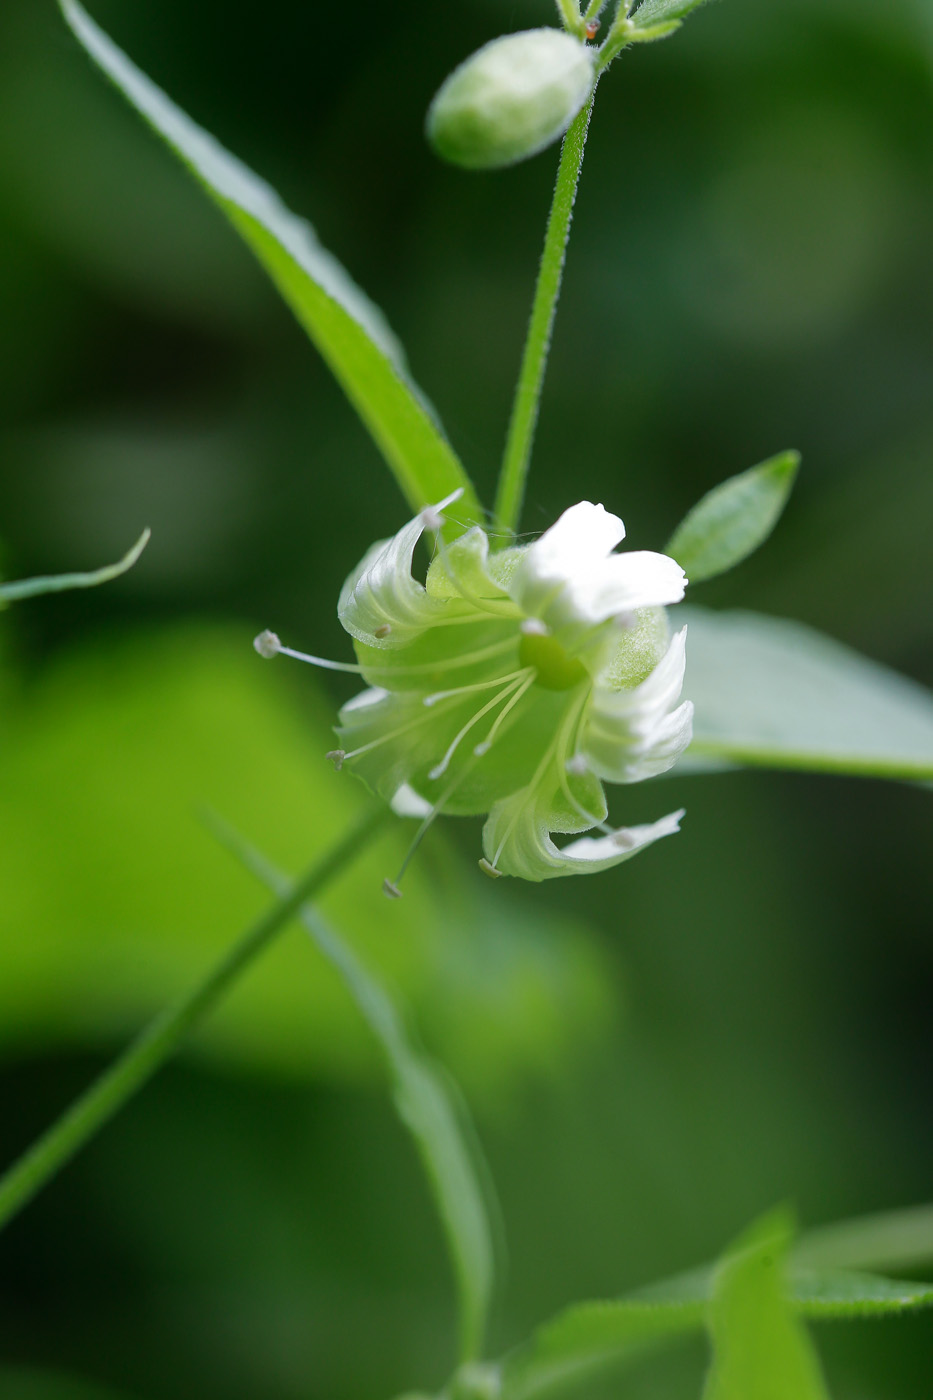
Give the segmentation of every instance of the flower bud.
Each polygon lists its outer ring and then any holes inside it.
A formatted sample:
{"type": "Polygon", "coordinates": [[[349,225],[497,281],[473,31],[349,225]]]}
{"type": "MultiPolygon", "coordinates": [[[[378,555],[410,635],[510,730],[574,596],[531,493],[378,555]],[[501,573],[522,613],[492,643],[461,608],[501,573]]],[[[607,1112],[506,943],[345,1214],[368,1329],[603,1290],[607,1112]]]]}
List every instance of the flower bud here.
{"type": "Polygon", "coordinates": [[[464,167],[480,169],[506,166],[533,155],[560,137],[586,102],[594,84],[593,52],[568,34],[550,27],[499,37],[478,50],[449,76],[431,103],[426,122],[429,141],[443,158],[464,167]]]}

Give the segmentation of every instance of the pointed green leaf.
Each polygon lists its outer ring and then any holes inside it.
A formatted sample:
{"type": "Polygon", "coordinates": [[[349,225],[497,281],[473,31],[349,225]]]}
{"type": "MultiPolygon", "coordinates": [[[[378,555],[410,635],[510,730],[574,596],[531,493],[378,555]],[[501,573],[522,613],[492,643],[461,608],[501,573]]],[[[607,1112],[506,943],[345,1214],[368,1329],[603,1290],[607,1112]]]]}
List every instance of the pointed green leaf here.
{"type": "Polygon", "coordinates": [[[414,511],[463,487],[457,517],[470,522],[481,519],[481,510],[467,476],[421,394],[407,374],[401,350],[381,314],[328,251],[322,247],[310,226],[285,207],[273,189],[199,127],[132,63],[74,0],[59,0],[66,20],[85,50],[184,163],[251,248],[330,367],[383,454],[414,511]]]}
{"type": "Polygon", "coordinates": [[[785,1263],[791,1235],[789,1224],[780,1214],[762,1220],[740,1239],[718,1268],[710,1314],[710,1328],[714,1354],[703,1400],[828,1400],[819,1363],[804,1326],[795,1318],[787,1294],[785,1263]]]}
{"type": "MultiPolygon", "coordinates": [[[[449,1075],[417,1046],[392,998],[351,949],[310,905],[302,911],[302,921],[320,951],[340,973],[361,1014],[383,1052],[393,1088],[395,1106],[419,1151],[444,1227],[459,1289],[461,1358],[467,1361],[481,1354],[494,1283],[495,1263],[494,1239],[486,1203],[490,1183],[463,1100],[449,1075]]],[[[287,891],[292,883],[228,827],[216,824],[220,838],[259,879],[277,894],[287,891]]]]}
{"type": "Polygon", "coordinates": [[[771,533],[784,508],[795,480],[800,460],[797,452],[785,452],[718,485],[695,505],[674,532],[664,551],[681,565],[692,584],[717,576],[734,567],[758,548],[771,533]]]}
{"type": "Polygon", "coordinates": [[[678,609],[677,617],[688,622],[686,694],[695,703],[694,740],[682,763],[687,765],[736,764],[916,780],[933,779],[933,696],[921,686],[798,623],[745,612],[716,613],[696,608],[678,609]]]}
{"type": "Polygon", "coordinates": [[[97,586],[113,579],[128,571],[138,560],[150,539],[150,531],[146,529],[131,549],[116,563],[91,572],[74,573],[36,578],[0,584],[0,608],[11,602],[49,593],[97,586]]]}
{"type": "Polygon", "coordinates": [[[791,1278],[791,1294],[796,1308],[804,1315],[815,1320],[824,1319],[888,1316],[933,1307],[933,1285],[880,1277],[876,1275],[839,1270],[829,1271],[794,1269],[791,1278]]]}
{"type": "MultiPolygon", "coordinates": [[[[718,1276],[715,1267],[707,1266],[645,1288],[618,1300],[582,1303],[571,1307],[538,1329],[530,1341],[507,1357],[501,1368],[502,1400],[532,1400],[540,1395],[569,1390],[592,1374],[610,1367],[621,1367],[647,1352],[674,1343],[679,1337],[699,1330],[707,1319],[718,1276]]],[[[853,1319],[864,1316],[888,1316],[933,1306],[933,1285],[886,1279],[871,1274],[798,1268],[795,1264],[788,1278],[788,1298],[794,1311],[812,1320],[853,1319]]]]}
{"type": "Polygon", "coordinates": [[[529,1342],[506,1358],[502,1371],[501,1400],[528,1400],[577,1385],[604,1367],[622,1365],[701,1327],[706,1306],[702,1297],[660,1298],[634,1296],[623,1300],[584,1303],[571,1307],[537,1330],[529,1342]]]}
{"type": "Polygon", "coordinates": [[[898,1211],[884,1212],[828,1225],[806,1232],[794,1249],[794,1262],[802,1267],[819,1269],[896,1270],[933,1264],[933,1205],[923,1205],[898,1211]]]}
{"type": "Polygon", "coordinates": [[[700,6],[706,0],[645,0],[630,17],[637,28],[647,28],[663,22],[682,19],[692,11],[700,6]]]}

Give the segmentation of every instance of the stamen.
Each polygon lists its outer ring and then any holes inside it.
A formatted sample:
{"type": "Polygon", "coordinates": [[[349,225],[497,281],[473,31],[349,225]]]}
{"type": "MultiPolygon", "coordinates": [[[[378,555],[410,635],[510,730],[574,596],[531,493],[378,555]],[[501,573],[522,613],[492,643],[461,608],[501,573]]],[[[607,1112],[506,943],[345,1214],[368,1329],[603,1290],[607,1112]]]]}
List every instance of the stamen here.
{"type": "Polygon", "coordinates": [[[502,877],[502,872],[497,869],[484,858],[480,858],[478,863],[480,870],[492,879],[497,879],[502,877]]]}
{"type": "Polygon", "coordinates": [[[464,488],[459,488],[434,506],[428,506],[421,511],[420,516],[423,527],[428,530],[437,531],[441,530],[445,522],[441,513],[444,509],[462,496],[464,488]]]}
{"type": "Polygon", "coordinates": [[[385,623],[376,628],[373,633],[374,637],[381,640],[391,634],[391,624],[385,623]]]}
{"type": "Polygon", "coordinates": [[[478,711],[471,718],[461,729],[455,737],[440,763],[431,770],[428,775],[430,779],[437,779],[446,771],[457,748],[465,736],[482,718],[508,695],[517,689],[524,688],[531,684],[531,680],[525,681],[518,678],[507,685],[478,711]]]}
{"type": "Polygon", "coordinates": [[[303,653],[282,645],[277,635],[269,630],[265,630],[254,639],[254,648],[263,658],[270,659],[279,654],[326,669],[357,674],[362,674],[364,668],[355,664],[337,662],[303,653]]]}
{"type": "Polygon", "coordinates": [[[521,668],[520,670],[497,677],[491,680],[433,693],[424,698],[423,704],[429,708],[441,700],[455,696],[483,690],[529,674],[529,668],[521,668]]]}
{"type": "Polygon", "coordinates": [[[422,821],[402,862],[394,882],[384,881],[383,890],[389,898],[401,898],[399,886],[407,868],[425,836],[446,802],[468,774],[473,764],[469,763],[447,788],[422,821]]]}
{"type": "Polygon", "coordinates": [[[531,675],[518,689],[496,719],[485,741],[476,746],[473,752],[478,757],[485,755],[493,745],[499,730],[509,714],[520,701],[534,682],[536,678],[536,672],[532,671],[531,675]]]}
{"type": "Polygon", "coordinates": [[[336,771],[340,771],[347,756],[346,751],[340,749],[336,749],[327,753],[325,757],[332,762],[336,771]]]}

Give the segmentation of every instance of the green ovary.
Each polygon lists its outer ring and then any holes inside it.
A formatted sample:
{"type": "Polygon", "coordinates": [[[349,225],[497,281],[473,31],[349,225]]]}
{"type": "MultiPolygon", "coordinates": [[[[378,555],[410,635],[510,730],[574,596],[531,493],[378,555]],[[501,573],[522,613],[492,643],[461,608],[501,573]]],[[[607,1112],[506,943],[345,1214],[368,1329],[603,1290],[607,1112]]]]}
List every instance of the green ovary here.
{"type": "Polygon", "coordinates": [[[552,637],[533,634],[522,637],[519,650],[519,659],[521,667],[533,667],[537,673],[535,682],[547,690],[564,691],[571,689],[587,678],[587,671],[579,660],[567,653],[563,646],[552,637]]]}

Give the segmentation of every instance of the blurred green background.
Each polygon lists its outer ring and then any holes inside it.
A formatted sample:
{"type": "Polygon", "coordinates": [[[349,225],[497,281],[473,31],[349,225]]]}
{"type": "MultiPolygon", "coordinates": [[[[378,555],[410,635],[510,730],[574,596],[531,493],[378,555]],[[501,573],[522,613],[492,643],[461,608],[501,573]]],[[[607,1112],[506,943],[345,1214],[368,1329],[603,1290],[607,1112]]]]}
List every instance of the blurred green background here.
{"type": "MultiPolygon", "coordinates": [[[[314,353],[225,223],[89,66],[48,0],[4,0],[0,20],[0,537],[7,577],[97,565],[118,556],[148,523],[154,540],[134,573],[105,589],[22,604],[0,622],[0,1148],[10,1160],[171,993],[189,985],[264,902],[204,829],[199,809],[213,806],[290,870],[302,867],[360,803],[352,778],[323,763],[332,714],[353,684],[257,661],[249,642],[261,625],[318,654],[349,655],[334,612],[337,588],[370,541],[397,528],[407,513],[386,470],[314,353]]],[[[683,835],[610,874],[538,888],[491,886],[475,871],[478,825],[450,823],[427,840],[399,906],[378,892],[411,833],[395,833],[325,901],[333,918],[411,1007],[423,1037],[464,1085],[501,1194],[511,1265],[493,1342],[501,1350],[566,1301],[616,1292],[709,1258],[759,1210],[789,1198],[807,1224],[933,1197],[930,794],[906,786],[752,773],[669,779],[621,794],[619,820],[646,821],[684,803],[683,835]]],[[[689,505],[713,483],[787,446],[803,451],[803,476],[777,536],[758,557],[699,595],[701,601],[796,616],[933,685],[930,524],[933,501],[933,22],[928,0],[726,0],[699,13],[673,41],[625,56],[599,90],[524,525],[535,531],[583,494],[624,515],[632,547],[658,548],[689,505]]],[[[7,1400],[357,1400],[442,1382],[455,1327],[443,1249],[412,1148],[391,1114],[375,1055],[341,986],[292,930],[197,1041],[0,1239],[0,1394],[7,1400]]],[[[95,2],[92,13],[170,94],[278,188],[386,311],[483,494],[491,497],[555,166],[555,152],[491,177],[441,167],[421,140],[426,103],[452,66],[495,34],[554,20],[548,0],[335,8],[278,0],[259,5],[95,2]]],[[[931,1395],[933,1328],[923,1319],[820,1333],[834,1394],[842,1400],[907,1400],[931,1395]]],[[[699,1343],[586,1393],[656,1400],[696,1397],[704,1362],[699,1343]]]]}

